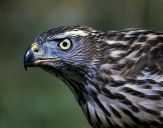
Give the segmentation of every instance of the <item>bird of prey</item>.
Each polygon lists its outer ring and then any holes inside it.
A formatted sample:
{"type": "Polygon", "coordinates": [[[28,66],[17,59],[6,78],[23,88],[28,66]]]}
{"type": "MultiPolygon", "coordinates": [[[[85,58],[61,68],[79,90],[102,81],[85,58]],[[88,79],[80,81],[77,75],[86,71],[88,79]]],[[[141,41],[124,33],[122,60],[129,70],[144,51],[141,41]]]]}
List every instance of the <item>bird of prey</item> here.
{"type": "Polygon", "coordinates": [[[133,28],[119,31],[101,31],[88,27],[78,25],[70,26],[65,26],[54,28],[43,33],[38,36],[25,54],[24,59],[24,64],[25,68],[30,67],[39,67],[64,81],[68,86],[75,96],[75,97],[87,118],[90,124],[94,128],[163,128],[163,33],[150,30],[145,30],[133,28]]]}

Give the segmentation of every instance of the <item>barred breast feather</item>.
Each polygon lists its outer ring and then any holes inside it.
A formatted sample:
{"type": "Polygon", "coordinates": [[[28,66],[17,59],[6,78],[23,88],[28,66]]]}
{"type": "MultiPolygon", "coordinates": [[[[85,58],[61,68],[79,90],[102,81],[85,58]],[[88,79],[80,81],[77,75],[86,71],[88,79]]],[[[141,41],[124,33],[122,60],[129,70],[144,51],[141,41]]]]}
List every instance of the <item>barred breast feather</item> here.
{"type": "Polygon", "coordinates": [[[101,35],[97,37],[97,41],[100,37],[100,42],[105,42],[100,46],[99,46],[103,55],[99,69],[94,76],[88,79],[88,82],[85,83],[85,87],[89,92],[87,96],[88,100],[84,105],[84,109],[89,121],[93,127],[102,128],[108,127],[109,128],[131,128],[135,127],[150,128],[159,128],[163,127],[163,62],[163,33],[156,32],[144,30],[134,29],[128,29],[128,30],[108,32],[101,33],[101,35]]]}

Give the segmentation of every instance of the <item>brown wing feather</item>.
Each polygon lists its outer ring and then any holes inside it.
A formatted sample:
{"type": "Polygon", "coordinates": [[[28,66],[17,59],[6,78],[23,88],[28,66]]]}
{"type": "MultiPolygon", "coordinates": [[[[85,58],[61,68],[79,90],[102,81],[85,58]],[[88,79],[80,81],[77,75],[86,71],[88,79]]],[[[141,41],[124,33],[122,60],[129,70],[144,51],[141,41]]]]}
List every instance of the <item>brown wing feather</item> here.
{"type": "MultiPolygon", "coordinates": [[[[109,44],[108,50],[109,52],[107,58],[109,58],[110,64],[113,64],[112,69],[111,68],[113,74],[115,73],[114,71],[116,70],[116,73],[123,75],[121,76],[129,77],[133,77],[139,74],[145,69],[146,69],[150,70],[151,74],[151,75],[155,73],[162,74],[163,72],[163,33],[155,32],[146,30],[132,29],[128,29],[120,32],[114,32],[107,36],[109,37],[105,39],[105,43],[109,44]]],[[[107,54],[103,55],[106,56],[106,55],[107,54]]]]}

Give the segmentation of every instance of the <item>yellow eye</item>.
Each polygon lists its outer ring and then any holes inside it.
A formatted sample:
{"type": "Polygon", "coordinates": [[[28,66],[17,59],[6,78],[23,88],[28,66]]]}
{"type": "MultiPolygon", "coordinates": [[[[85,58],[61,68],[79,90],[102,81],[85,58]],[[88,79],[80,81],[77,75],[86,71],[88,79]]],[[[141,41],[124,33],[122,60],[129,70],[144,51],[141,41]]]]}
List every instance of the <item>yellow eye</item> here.
{"type": "Polygon", "coordinates": [[[71,44],[72,45],[70,40],[68,39],[67,39],[63,40],[63,41],[59,43],[59,47],[64,50],[67,50],[71,48],[71,44]]]}

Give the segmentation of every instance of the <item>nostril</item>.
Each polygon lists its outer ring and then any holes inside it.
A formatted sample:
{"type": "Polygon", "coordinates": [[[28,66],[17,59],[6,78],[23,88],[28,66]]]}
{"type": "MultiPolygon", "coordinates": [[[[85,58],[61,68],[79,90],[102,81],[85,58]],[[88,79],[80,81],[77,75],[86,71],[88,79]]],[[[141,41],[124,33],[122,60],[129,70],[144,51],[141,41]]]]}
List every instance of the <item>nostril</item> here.
{"type": "Polygon", "coordinates": [[[37,48],[33,49],[34,52],[38,53],[39,52],[39,48],[37,48]]]}
{"type": "Polygon", "coordinates": [[[31,48],[33,52],[38,53],[39,52],[39,48],[38,44],[34,43],[33,43],[31,47],[31,48]]]}

